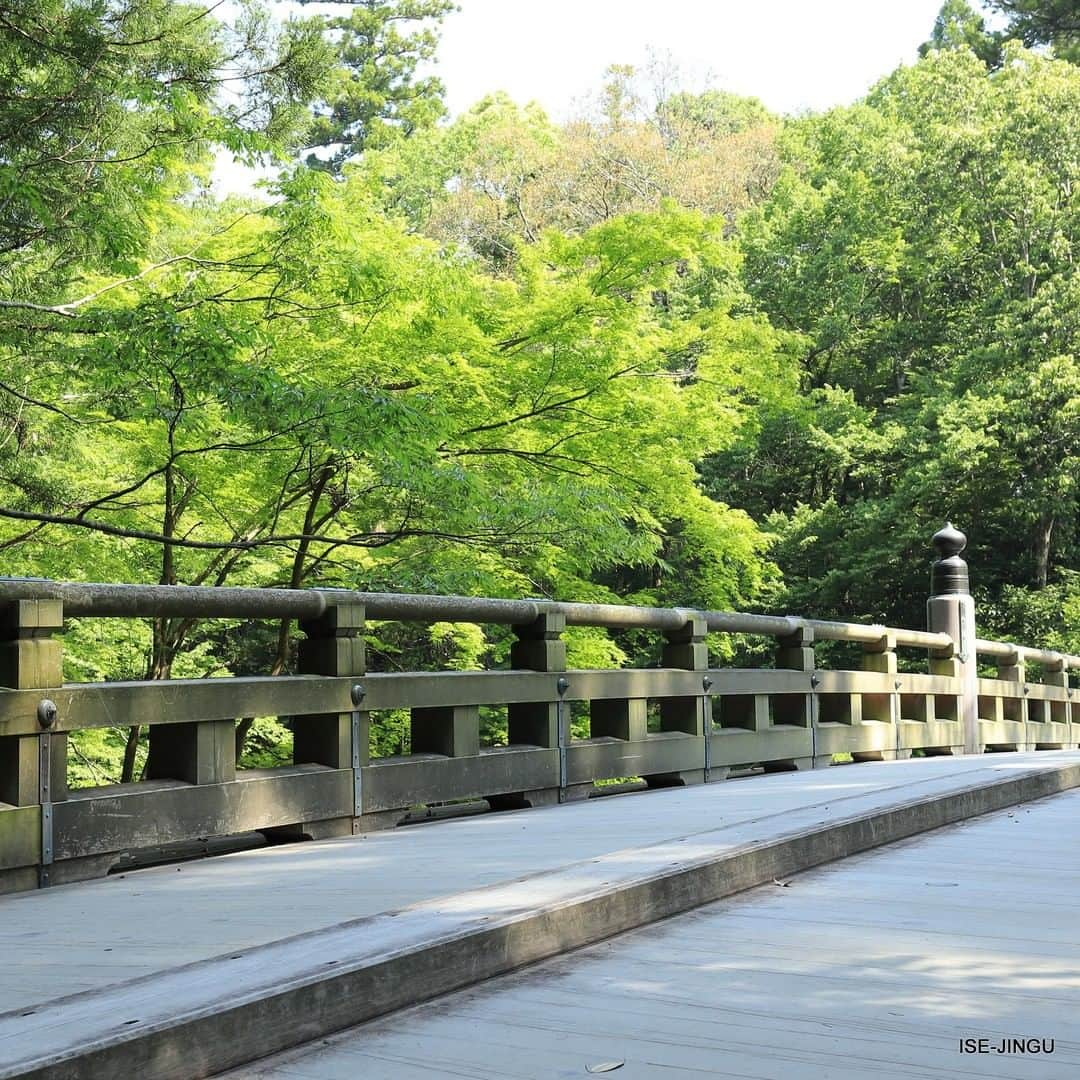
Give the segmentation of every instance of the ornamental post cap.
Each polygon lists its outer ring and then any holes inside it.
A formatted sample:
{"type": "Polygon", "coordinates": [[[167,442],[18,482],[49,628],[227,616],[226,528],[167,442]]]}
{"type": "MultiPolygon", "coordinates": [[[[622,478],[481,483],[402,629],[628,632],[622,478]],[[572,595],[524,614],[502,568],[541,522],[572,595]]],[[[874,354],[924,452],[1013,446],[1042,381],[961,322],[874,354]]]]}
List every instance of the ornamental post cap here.
{"type": "Polygon", "coordinates": [[[955,528],[950,522],[946,522],[944,527],[933,535],[932,544],[939,557],[946,558],[959,555],[967,546],[967,537],[963,532],[955,528]]]}
{"type": "Polygon", "coordinates": [[[932,567],[931,580],[931,594],[935,596],[950,594],[969,594],[968,566],[960,556],[967,543],[966,535],[948,522],[932,537],[932,544],[938,556],[932,567]]]}

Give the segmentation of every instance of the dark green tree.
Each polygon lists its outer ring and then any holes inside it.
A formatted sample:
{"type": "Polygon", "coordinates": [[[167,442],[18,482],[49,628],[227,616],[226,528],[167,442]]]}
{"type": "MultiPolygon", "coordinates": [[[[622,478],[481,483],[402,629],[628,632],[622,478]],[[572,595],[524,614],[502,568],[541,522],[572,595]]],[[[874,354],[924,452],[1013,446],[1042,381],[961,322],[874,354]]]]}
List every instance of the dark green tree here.
{"type": "MultiPolygon", "coordinates": [[[[741,221],[747,283],[775,324],[801,335],[802,395],[766,401],[735,446],[704,466],[709,491],[770,525],[780,541],[775,553],[787,582],[785,608],[917,626],[924,615],[926,539],[946,516],[963,523],[972,537],[976,587],[988,601],[1008,586],[1034,593],[1060,584],[1080,553],[1080,320],[1080,284],[1074,250],[1078,220],[1076,163],[1080,140],[1080,71],[1007,42],[1002,66],[990,72],[968,49],[941,50],[885,79],[862,103],[790,125],[783,143],[790,163],[768,202],[741,221]]],[[[1020,606],[983,609],[1009,620],[1020,606]]],[[[1021,629],[1002,623],[987,630],[1010,634],[1021,629]]]]}
{"type": "Polygon", "coordinates": [[[991,8],[1009,17],[1009,23],[1005,33],[1007,37],[1020,40],[1026,47],[1051,46],[1056,57],[1080,63],[1080,2],[1076,0],[990,0],[991,8]]]}
{"type": "Polygon", "coordinates": [[[325,18],[324,29],[336,48],[339,64],[322,101],[317,106],[307,139],[308,165],[335,171],[367,147],[381,145],[396,134],[409,134],[418,128],[431,125],[444,114],[442,81],[433,75],[417,77],[418,67],[433,58],[438,44],[438,28],[445,16],[457,9],[452,0],[353,0],[350,14],[325,18]]]}
{"type": "Polygon", "coordinates": [[[985,18],[966,0],[945,0],[935,20],[930,39],[921,45],[919,51],[921,57],[933,50],[969,48],[989,67],[998,67],[1001,62],[1002,36],[987,29],[985,18]]]}
{"type": "Polygon", "coordinates": [[[311,20],[293,21],[276,30],[257,6],[243,0],[229,25],[216,20],[207,5],[161,0],[22,0],[0,4],[0,295],[9,301],[41,303],[86,260],[100,266],[129,269],[150,236],[149,222],[190,185],[194,171],[208,164],[213,148],[224,146],[244,157],[289,146],[306,120],[306,105],[330,67],[331,54],[318,25],[311,20]]]}
{"type": "Polygon", "coordinates": [[[924,56],[931,50],[969,48],[990,68],[998,68],[1003,60],[1004,43],[1014,39],[1028,48],[1049,47],[1057,58],[1080,64],[1080,2],[1076,0],[986,0],[985,9],[1006,17],[1008,21],[1001,29],[990,30],[983,14],[967,0],[945,0],[936,18],[930,39],[919,48],[920,55],[924,56]]]}

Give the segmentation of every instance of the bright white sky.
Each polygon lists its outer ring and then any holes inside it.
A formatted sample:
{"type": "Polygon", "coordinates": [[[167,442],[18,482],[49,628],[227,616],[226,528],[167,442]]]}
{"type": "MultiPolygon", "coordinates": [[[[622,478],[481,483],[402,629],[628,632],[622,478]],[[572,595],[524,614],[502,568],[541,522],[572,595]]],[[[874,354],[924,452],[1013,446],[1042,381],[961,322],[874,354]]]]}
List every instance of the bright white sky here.
{"type": "Polygon", "coordinates": [[[609,63],[644,65],[650,50],[670,55],[697,90],[708,75],[719,88],[759,97],[771,110],[787,113],[807,108],[817,110],[852,101],[899,64],[916,60],[918,45],[928,38],[942,0],[458,0],[461,11],[445,20],[438,65],[452,113],[459,112],[490,91],[501,89],[520,101],[538,100],[555,119],[564,119],[574,100],[597,88],[609,63]]]}
{"type": "MultiPolygon", "coordinates": [[[[652,53],[677,65],[687,89],[700,90],[710,86],[760,98],[773,112],[788,113],[850,103],[896,66],[916,60],[918,45],[927,39],[942,0],[457,0],[461,10],[445,20],[436,70],[445,83],[450,114],[460,113],[486,94],[502,89],[522,103],[537,100],[555,120],[565,120],[586,97],[600,88],[605,68],[614,63],[645,67],[652,53]]],[[[222,193],[247,189],[254,174],[222,161],[216,171],[215,188],[222,193]]],[[[271,5],[276,14],[344,11],[342,5],[282,2],[271,5]]]]}

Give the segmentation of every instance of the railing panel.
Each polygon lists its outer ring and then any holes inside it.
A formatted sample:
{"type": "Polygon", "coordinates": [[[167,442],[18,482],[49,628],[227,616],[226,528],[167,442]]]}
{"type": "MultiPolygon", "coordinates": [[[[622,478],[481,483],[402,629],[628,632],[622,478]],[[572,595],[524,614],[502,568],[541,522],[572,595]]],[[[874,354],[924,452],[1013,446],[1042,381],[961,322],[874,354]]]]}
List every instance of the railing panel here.
{"type": "Polygon", "coordinates": [[[396,812],[398,820],[411,808],[428,804],[520,794],[523,806],[555,800],[541,797],[540,793],[557,791],[559,784],[559,761],[557,749],[513,746],[495,750],[486,748],[474,757],[452,758],[424,754],[382,759],[363,769],[363,808],[365,813],[396,812]]]}
{"type": "Polygon", "coordinates": [[[171,781],[115,785],[110,789],[85,789],[55,808],[55,851],[57,860],[120,852],[199,837],[228,835],[303,822],[352,817],[352,771],[309,765],[250,771],[231,782],[200,785],[171,781]]]}
{"type": "Polygon", "coordinates": [[[51,731],[63,732],[92,728],[189,723],[252,716],[304,714],[326,711],[350,711],[353,707],[350,692],[357,679],[314,676],[282,676],[274,677],[236,677],[189,680],[73,684],[39,690],[0,691],[0,736],[38,734],[41,730],[37,714],[38,706],[45,697],[55,702],[58,711],[51,731]]]}

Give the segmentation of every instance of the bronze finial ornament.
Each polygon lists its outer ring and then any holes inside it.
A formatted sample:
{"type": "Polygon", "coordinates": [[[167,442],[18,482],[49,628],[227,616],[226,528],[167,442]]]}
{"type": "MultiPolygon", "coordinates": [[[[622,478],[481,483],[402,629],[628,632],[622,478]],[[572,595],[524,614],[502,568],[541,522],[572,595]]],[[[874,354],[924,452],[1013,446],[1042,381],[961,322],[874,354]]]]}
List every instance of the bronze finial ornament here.
{"type": "Polygon", "coordinates": [[[967,562],[959,555],[967,546],[967,536],[948,522],[932,537],[932,544],[939,557],[932,565],[931,588],[931,595],[958,594],[970,594],[967,562]]]}

